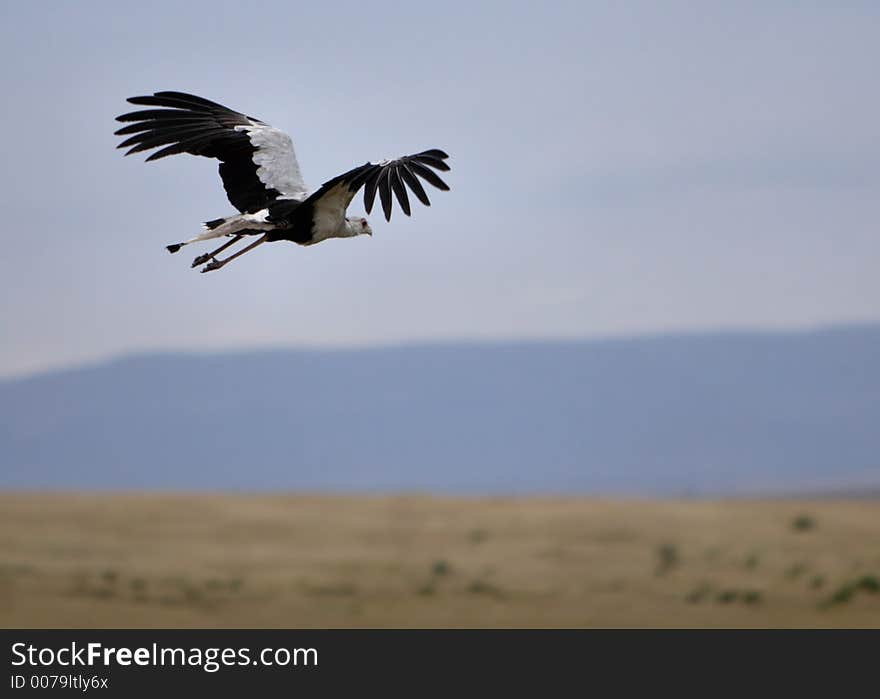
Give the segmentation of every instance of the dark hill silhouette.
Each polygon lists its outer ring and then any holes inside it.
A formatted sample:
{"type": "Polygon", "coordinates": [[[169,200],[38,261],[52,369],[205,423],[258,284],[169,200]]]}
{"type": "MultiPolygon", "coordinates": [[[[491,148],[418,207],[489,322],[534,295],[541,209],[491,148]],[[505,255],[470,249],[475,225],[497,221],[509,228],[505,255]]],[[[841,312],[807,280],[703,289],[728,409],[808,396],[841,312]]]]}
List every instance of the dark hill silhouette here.
{"type": "Polygon", "coordinates": [[[0,383],[0,486],[33,488],[132,488],[386,490],[436,490],[470,493],[589,493],[691,494],[822,489],[851,490],[880,484],[880,327],[854,327],[802,333],[731,333],[574,342],[455,344],[359,350],[311,351],[286,350],[215,354],[168,354],[135,357],[0,383]]]}

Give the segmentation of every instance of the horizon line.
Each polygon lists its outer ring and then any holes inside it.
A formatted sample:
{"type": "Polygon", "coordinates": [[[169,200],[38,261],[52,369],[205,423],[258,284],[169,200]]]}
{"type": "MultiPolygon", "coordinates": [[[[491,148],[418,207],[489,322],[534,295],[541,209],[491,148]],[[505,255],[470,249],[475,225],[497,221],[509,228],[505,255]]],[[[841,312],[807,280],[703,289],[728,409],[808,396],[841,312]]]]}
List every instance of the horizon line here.
{"type": "Polygon", "coordinates": [[[688,328],[596,335],[566,336],[562,335],[541,337],[515,336],[491,338],[482,337],[440,338],[417,338],[387,342],[286,344],[230,346],[219,348],[170,347],[120,350],[78,361],[47,365],[38,369],[7,372],[0,369],[0,383],[13,382],[113,364],[134,359],[180,356],[188,357],[290,352],[321,353],[367,352],[400,349],[417,349],[447,347],[484,347],[522,345],[602,344],[680,338],[700,338],[734,336],[784,336],[813,335],[839,332],[880,329],[880,320],[812,324],[787,327],[737,326],[697,329],[688,328]]]}

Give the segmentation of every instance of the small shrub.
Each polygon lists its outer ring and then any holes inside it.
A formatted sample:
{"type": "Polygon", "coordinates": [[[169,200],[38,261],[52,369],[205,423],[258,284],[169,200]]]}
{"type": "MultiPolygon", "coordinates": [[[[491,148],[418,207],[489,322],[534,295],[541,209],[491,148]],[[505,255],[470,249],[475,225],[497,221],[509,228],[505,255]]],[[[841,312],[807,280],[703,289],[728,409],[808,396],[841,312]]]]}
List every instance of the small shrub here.
{"type": "Polygon", "coordinates": [[[488,537],[488,533],[485,529],[472,529],[468,534],[468,540],[473,544],[479,544],[484,542],[488,537]]]}
{"type": "Polygon", "coordinates": [[[791,523],[792,529],[797,532],[806,532],[815,529],[817,525],[816,519],[807,514],[800,514],[793,519],[791,523]]]}
{"type": "Polygon", "coordinates": [[[760,558],[758,554],[753,552],[754,553],[749,554],[745,560],[744,565],[747,570],[753,570],[757,568],[760,562],[760,558]]]}
{"type": "Polygon", "coordinates": [[[451,572],[451,565],[445,560],[440,559],[434,562],[431,567],[431,571],[432,575],[440,577],[447,575],[451,572]]]}
{"type": "Polygon", "coordinates": [[[709,585],[704,583],[695,588],[685,596],[685,601],[690,604],[696,604],[701,602],[707,598],[712,592],[712,587],[709,585]]]}
{"type": "Polygon", "coordinates": [[[417,594],[420,596],[433,596],[436,592],[436,586],[432,583],[426,583],[417,589],[417,594]]]}
{"type": "Polygon", "coordinates": [[[873,575],[864,575],[857,579],[848,581],[841,585],[835,591],[825,602],[823,606],[832,606],[849,603],[858,592],[864,592],[870,594],[875,594],[880,593],[880,578],[873,575]]]}
{"type": "Polygon", "coordinates": [[[738,592],[734,590],[724,590],[719,593],[716,598],[716,602],[723,604],[728,604],[736,601],[738,596],[738,592]]]}
{"type": "MultiPolygon", "coordinates": [[[[760,604],[763,600],[763,594],[760,590],[750,589],[741,590],[729,588],[721,590],[714,594],[714,602],[725,605],[734,603],[738,601],[748,605],[753,605],[760,604]]],[[[712,597],[714,591],[712,586],[705,582],[694,589],[685,597],[685,601],[691,604],[699,603],[712,597]]]]}
{"type": "Polygon", "coordinates": [[[747,590],[742,593],[742,600],[745,604],[752,605],[758,604],[762,602],[763,597],[761,592],[757,590],[747,590]]]}
{"type": "Polygon", "coordinates": [[[857,587],[851,583],[846,583],[838,588],[829,598],[826,603],[827,606],[831,606],[843,604],[850,602],[857,590],[857,587]]]}
{"type": "Polygon", "coordinates": [[[880,580],[878,577],[871,575],[865,575],[857,581],[858,588],[866,592],[873,594],[880,592],[880,580]]]}
{"type": "Polygon", "coordinates": [[[793,565],[786,569],[784,573],[784,577],[789,580],[795,580],[805,573],[807,569],[806,565],[802,563],[798,563],[793,565]]]}
{"type": "Polygon", "coordinates": [[[667,543],[660,545],[657,549],[657,565],[655,571],[655,575],[664,575],[676,567],[680,564],[680,559],[677,547],[673,544],[667,543]]]}

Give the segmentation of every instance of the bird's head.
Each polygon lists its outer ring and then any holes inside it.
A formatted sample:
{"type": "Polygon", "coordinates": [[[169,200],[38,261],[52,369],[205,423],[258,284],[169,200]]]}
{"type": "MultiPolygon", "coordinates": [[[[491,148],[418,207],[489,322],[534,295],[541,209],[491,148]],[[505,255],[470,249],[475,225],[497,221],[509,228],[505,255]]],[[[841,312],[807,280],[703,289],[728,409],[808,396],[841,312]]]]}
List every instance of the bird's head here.
{"type": "Polygon", "coordinates": [[[367,235],[372,236],[372,230],[366,218],[360,217],[351,217],[346,219],[348,228],[352,236],[353,235],[367,235]]]}

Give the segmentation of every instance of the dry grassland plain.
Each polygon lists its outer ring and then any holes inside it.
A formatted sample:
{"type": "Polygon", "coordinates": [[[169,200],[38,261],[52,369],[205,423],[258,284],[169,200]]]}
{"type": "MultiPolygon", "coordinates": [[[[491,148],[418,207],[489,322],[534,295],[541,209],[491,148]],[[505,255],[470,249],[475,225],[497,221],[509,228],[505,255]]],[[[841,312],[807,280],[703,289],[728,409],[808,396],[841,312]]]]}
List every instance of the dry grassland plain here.
{"type": "Polygon", "coordinates": [[[880,627],[880,501],[636,501],[577,498],[462,498],[413,495],[385,496],[138,494],[46,494],[9,492],[0,494],[0,627],[290,627],[880,627]]]}

